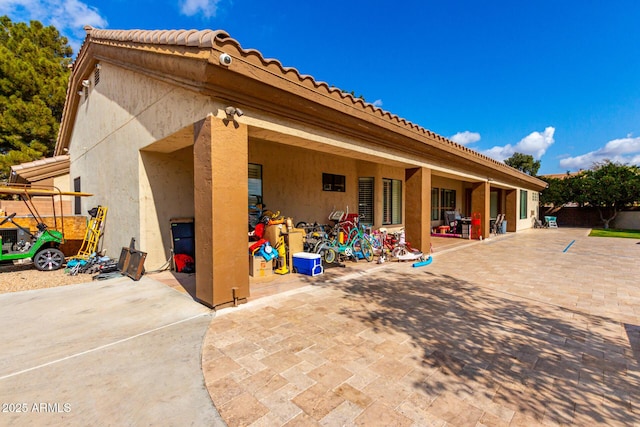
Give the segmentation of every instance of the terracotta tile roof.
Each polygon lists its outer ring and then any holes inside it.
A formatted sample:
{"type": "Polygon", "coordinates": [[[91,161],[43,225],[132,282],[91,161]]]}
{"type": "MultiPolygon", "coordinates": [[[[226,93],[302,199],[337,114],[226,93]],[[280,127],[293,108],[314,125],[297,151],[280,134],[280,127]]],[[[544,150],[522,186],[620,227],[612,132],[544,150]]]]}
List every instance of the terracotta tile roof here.
{"type": "Polygon", "coordinates": [[[9,178],[9,182],[33,182],[48,178],[62,175],[69,172],[70,159],[70,155],[60,155],[51,157],[11,166],[11,173],[9,178]]]}
{"type": "Polygon", "coordinates": [[[215,41],[233,44],[238,50],[261,64],[268,69],[274,68],[290,81],[294,81],[308,88],[325,94],[358,107],[372,114],[415,132],[422,134],[443,145],[491,163],[509,174],[517,171],[504,163],[487,156],[467,147],[452,141],[425,128],[341,90],[324,82],[315,80],[312,76],[300,73],[296,68],[284,66],[279,60],[265,58],[258,50],[242,48],[239,42],[231,37],[225,30],[111,30],[97,29],[86,25],[87,36],[78,54],[79,59],[88,41],[120,42],[159,45],[168,45],[204,48],[219,47],[215,41]]]}
{"type": "Polygon", "coordinates": [[[541,175],[540,178],[541,178],[564,179],[575,176],[579,175],[582,171],[578,172],[572,172],[556,174],[551,174],[541,175]]]}

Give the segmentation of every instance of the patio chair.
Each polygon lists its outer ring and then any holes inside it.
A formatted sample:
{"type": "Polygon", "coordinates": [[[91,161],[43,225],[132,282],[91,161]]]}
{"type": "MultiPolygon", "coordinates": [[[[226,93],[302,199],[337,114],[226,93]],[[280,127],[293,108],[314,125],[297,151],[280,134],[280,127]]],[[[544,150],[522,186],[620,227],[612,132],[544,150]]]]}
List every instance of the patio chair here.
{"type": "Polygon", "coordinates": [[[461,220],[462,218],[458,211],[444,211],[445,219],[445,225],[450,227],[450,232],[460,234],[462,226],[461,220]]]}
{"type": "Polygon", "coordinates": [[[498,235],[497,234],[502,232],[502,223],[504,220],[505,214],[498,214],[496,218],[495,222],[493,222],[492,228],[491,230],[494,235],[498,235]]]}
{"type": "Polygon", "coordinates": [[[547,227],[550,228],[558,228],[557,221],[557,217],[553,216],[545,216],[545,222],[547,227]]]}
{"type": "Polygon", "coordinates": [[[535,217],[533,217],[533,222],[534,228],[545,228],[545,226],[542,221],[535,217]]]}

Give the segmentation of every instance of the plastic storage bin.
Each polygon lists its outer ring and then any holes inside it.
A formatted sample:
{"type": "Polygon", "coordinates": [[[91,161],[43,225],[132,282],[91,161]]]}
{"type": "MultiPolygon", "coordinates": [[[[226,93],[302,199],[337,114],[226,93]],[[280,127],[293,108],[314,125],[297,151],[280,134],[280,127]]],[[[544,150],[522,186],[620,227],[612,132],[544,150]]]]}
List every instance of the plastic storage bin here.
{"type": "Polygon", "coordinates": [[[307,275],[311,276],[315,276],[323,273],[323,267],[321,263],[321,258],[320,254],[311,253],[303,252],[293,253],[293,266],[298,273],[307,275]]]}

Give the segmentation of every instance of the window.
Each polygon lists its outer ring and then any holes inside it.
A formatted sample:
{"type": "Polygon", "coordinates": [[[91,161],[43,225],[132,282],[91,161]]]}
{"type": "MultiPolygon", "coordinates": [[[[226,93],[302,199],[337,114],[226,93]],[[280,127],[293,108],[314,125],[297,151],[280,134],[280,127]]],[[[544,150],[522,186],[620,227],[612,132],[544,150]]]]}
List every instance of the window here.
{"type": "Polygon", "coordinates": [[[532,195],[532,201],[535,202],[539,201],[539,193],[537,192],[533,192],[532,195]]]}
{"type": "Polygon", "coordinates": [[[454,211],[456,208],[456,190],[441,189],[441,203],[440,207],[441,211],[441,215],[440,218],[445,218],[444,211],[454,211]]]}
{"type": "Polygon", "coordinates": [[[95,71],[94,72],[94,86],[96,86],[99,84],[100,80],[100,68],[96,67],[95,71]]]}
{"type": "Polygon", "coordinates": [[[456,208],[456,190],[432,188],[431,193],[431,220],[435,221],[445,218],[444,211],[454,211],[456,208]]]}
{"type": "Polygon", "coordinates": [[[402,220],[402,181],[391,179],[383,179],[383,225],[401,224],[402,220]]]}
{"type": "Polygon", "coordinates": [[[439,220],[440,218],[439,201],[439,191],[441,191],[437,188],[432,188],[431,193],[431,220],[439,220]]]}
{"type": "Polygon", "coordinates": [[[262,196],[262,165],[258,164],[253,164],[249,163],[248,168],[248,185],[249,195],[262,196]]]}
{"type": "Polygon", "coordinates": [[[358,195],[359,201],[359,208],[358,212],[361,217],[361,221],[363,224],[372,225],[374,222],[374,178],[370,177],[361,177],[359,180],[359,191],[358,195]]]}
{"type": "MultiPolygon", "coordinates": [[[[79,197],[74,197],[74,214],[77,215],[81,215],[82,212],[81,207],[81,198],[79,197]]],[[[76,177],[73,182],[74,188],[74,192],[81,192],[81,179],[80,177],[76,177]]]]}
{"type": "Polygon", "coordinates": [[[528,192],[525,190],[520,190],[520,219],[526,219],[527,217],[528,192]]]}
{"type": "Polygon", "coordinates": [[[249,196],[248,200],[249,212],[249,223],[251,227],[255,227],[257,224],[262,213],[263,204],[262,181],[262,165],[249,163],[248,168],[248,192],[249,196]]]}
{"type": "Polygon", "coordinates": [[[322,175],[323,191],[345,192],[345,175],[338,175],[323,173],[322,175]]]}

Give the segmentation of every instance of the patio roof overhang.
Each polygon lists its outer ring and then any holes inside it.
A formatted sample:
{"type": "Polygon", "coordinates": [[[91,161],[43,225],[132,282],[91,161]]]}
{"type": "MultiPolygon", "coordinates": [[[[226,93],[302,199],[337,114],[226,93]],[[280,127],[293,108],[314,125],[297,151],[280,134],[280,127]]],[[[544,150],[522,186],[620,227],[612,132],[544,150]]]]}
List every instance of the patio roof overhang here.
{"type": "MultiPolygon", "coordinates": [[[[61,154],[70,141],[79,100],[74,94],[81,88],[82,80],[91,74],[97,62],[105,62],[209,96],[216,100],[234,106],[263,112],[268,115],[287,119],[328,133],[341,135],[355,141],[354,150],[366,147],[384,156],[399,153],[410,165],[453,171],[525,188],[542,190],[546,183],[445,138],[340,90],[301,74],[296,69],[283,67],[277,60],[265,59],[258,51],[244,49],[224,31],[122,31],[87,29],[87,37],[74,64],[69,83],[62,123],[56,147],[56,154],[61,154]],[[224,53],[231,57],[231,65],[222,65],[219,56],[224,53]]],[[[249,133],[257,138],[272,139],[274,135],[254,126],[249,133]]]]}

